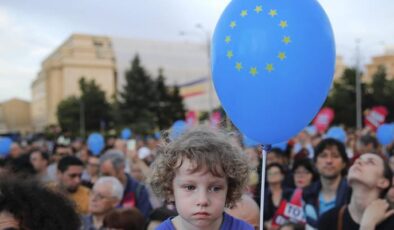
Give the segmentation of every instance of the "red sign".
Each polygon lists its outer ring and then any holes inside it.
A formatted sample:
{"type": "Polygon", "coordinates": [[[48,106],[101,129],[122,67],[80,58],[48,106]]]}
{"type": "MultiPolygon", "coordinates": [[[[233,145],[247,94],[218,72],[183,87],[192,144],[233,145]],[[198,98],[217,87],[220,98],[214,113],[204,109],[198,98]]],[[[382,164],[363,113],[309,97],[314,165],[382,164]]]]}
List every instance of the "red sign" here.
{"type": "Polygon", "coordinates": [[[384,123],[387,115],[388,115],[388,111],[386,107],[384,106],[376,106],[372,108],[367,114],[364,121],[366,126],[367,126],[372,129],[370,130],[376,131],[378,127],[384,123]]]}
{"type": "Polygon", "coordinates": [[[221,113],[219,112],[213,112],[211,115],[210,119],[211,127],[217,127],[219,124],[221,120],[221,113]]]}
{"type": "Polygon", "coordinates": [[[325,107],[319,112],[313,122],[313,124],[320,133],[324,133],[330,125],[333,120],[335,115],[334,110],[328,107],[325,107]]]}
{"type": "Polygon", "coordinates": [[[284,200],[282,200],[272,220],[272,225],[274,226],[278,226],[282,225],[287,222],[300,223],[305,224],[305,216],[302,207],[302,189],[298,188],[294,192],[290,202],[288,202],[284,200]]]}
{"type": "Polygon", "coordinates": [[[186,115],[186,122],[189,128],[190,127],[191,127],[197,124],[197,113],[194,111],[188,111],[186,115]]]}

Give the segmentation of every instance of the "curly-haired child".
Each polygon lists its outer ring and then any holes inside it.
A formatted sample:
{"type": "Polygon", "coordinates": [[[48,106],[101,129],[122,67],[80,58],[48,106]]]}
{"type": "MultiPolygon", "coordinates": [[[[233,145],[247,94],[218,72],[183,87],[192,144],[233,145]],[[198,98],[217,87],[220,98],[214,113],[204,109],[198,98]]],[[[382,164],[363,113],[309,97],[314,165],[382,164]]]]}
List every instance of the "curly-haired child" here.
{"type": "Polygon", "coordinates": [[[252,226],[241,220],[235,218],[224,212],[224,207],[232,207],[241,197],[247,182],[249,171],[247,160],[241,153],[241,149],[232,145],[224,134],[206,127],[201,127],[189,130],[173,141],[162,146],[158,152],[157,157],[153,165],[153,171],[150,179],[153,190],[159,195],[163,197],[169,202],[173,202],[178,212],[178,216],[168,219],[158,226],[157,230],[188,229],[202,229],[206,230],[233,229],[254,229],[252,226]]]}

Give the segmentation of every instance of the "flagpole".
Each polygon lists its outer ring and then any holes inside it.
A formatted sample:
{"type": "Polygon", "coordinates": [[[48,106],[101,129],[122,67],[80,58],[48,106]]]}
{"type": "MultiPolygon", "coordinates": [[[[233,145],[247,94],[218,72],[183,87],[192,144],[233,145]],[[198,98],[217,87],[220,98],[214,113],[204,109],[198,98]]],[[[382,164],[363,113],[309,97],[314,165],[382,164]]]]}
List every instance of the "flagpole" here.
{"type": "Polygon", "coordinates": [[[269,151],[270,153],[271,147],[271,145],[262,145],[262,156],[261,181],[260,200],[260,230],[263,230],[264,222],[263,218],[264,212],[264,202],[265,189],[265,185],[266,161],[266,156],[269,151]]]}

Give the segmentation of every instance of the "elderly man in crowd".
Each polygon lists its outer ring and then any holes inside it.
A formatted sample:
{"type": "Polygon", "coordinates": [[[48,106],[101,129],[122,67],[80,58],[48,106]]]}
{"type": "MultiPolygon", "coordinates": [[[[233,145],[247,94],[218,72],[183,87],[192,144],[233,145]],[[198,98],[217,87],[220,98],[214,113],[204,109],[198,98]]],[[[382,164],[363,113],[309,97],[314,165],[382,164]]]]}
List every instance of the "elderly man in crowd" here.
{"type": "Polygon", "coordinates": [[[102,175],[115,177],[121,182],[124,187],[123,197],[120,203],[122,207],[136,207],[143,213],[145,218],[147,218],[152,210],[152,206],[149,200],[149,195],[144,185],[140,183],[125,172],[125,158],[123,153],[118,150],[108,150],[100,159],[100,170],[102,175]]]}
{"type": "Polygon", "coordinates": [[[123,186],[117,178],[113,177],[100,177],[94,185],[90,196],[89,209],[90,215],[87,215],[82,218],[83,227],[82,230],[98,230],[103,229],[103,222],[105,215],[114,209],[120,202],[123,196],[123,186]]]}

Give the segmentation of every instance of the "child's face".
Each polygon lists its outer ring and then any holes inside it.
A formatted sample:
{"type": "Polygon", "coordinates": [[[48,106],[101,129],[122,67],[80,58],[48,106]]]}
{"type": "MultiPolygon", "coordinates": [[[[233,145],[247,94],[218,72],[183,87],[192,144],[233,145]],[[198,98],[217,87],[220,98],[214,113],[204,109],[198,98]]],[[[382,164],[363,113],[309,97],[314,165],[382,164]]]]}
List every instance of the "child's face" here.
{"type": "MultiPolygon", "coordinates": [[[[175,203],[179,216],[178,220],[180,220],[181,226],[175,226],[181,229],[218,229],[222,221],[222,216],[226,200],[227,191],[228,189],[226,177],[215,177],[204,167],[197,171],[192,173],[194,166],[188,159],[184,159],[181,166],[177,171],[173,183],[173,188],[175,203]]],[[[178,221],[174,223],[177,225],[178,221]]]]}

